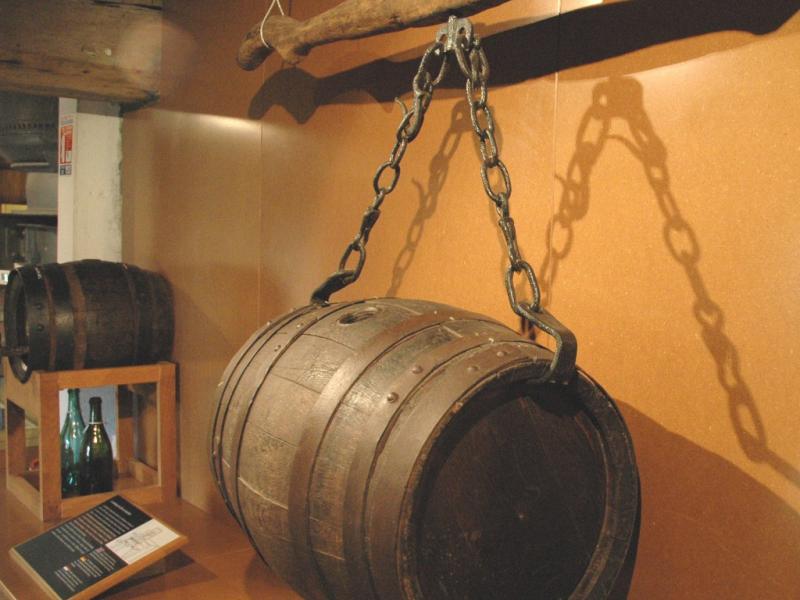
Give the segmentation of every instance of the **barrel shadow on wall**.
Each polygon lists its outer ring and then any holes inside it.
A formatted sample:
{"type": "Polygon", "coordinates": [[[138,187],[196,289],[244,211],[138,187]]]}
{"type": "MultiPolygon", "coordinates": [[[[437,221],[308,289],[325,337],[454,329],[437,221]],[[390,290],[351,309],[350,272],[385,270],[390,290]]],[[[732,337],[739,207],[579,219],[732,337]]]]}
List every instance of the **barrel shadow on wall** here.
{"type": "Polygon", "coordinates": [[[787,503],[736,466],[683,437],[673,433],[624,402],[617,402],[633,435],[642,485],[642,523],[637,562],[630,597],[654,600],[677,598],[729,598],[775,600],[800,597],[800,571],[796,567],[800,562],[800,517],[787,503]]]}
{"type": "Polygon", "coordinates": [[[548,251],[539,270],[540,277],[547,283],[543,296],[543,304],[548,305],[560,263],[570,254],[574,240],[574,224],[586,216],[590,203],[590,185],[592,170],[608,141],[621,143],[641,162],[647,179],[664,219],[663,232],[664,242],[671,256],[684,271],[694,295],[692,310],[700,329],[701,336],[715,364],[719,383],[727,395],[730,419],[740,446],[750,460],[768,465],[796,487],[800,488],[800,471],[769,448],[767,434],[758,406],[741,372],[738,350],[724,329],[725,316],[719,304],[713,300],[704,281],[699,267],[701,251],[696,233],[684,217],[671,190],[666,149],[644,109],[642,85],[633,77],[612,77],[594,87],[592,94],[592,103],[581,118],[576,138],[575,150],[570,160],[564,177],[557,177],[562,185],[562,194],[547,230],[548,251]],[[623,120],[630,129],[630,137],[611,134],[611,125],[614,120],[623,120]]]}

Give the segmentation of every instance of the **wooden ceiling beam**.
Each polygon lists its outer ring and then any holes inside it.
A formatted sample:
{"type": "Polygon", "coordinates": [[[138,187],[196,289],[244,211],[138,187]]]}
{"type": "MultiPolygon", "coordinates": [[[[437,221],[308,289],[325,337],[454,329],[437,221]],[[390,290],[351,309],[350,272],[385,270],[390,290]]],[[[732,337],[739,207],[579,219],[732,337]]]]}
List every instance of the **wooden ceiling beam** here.
{"type": "Polygon", "coordinates": [[[40,95],[72,97],[111,101],[129,105],[140,105],[157,100],[161,63],[161,0],[134,0],[110,2],[86,0],[0,0],[0,89],[40,95]]]}

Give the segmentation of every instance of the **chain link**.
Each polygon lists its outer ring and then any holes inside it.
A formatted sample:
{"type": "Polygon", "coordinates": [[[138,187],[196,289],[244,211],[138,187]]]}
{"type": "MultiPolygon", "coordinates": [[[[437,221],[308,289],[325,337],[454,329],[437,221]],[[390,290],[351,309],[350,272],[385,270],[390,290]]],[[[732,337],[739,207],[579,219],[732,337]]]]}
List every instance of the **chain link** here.
{"type": "Polygon", "coordinates": [[[518,244],[514,222],[510,215],[509,201],[512,190],[509,172],[499,155],[493,116],[488,104],[488,87],[489,65],[479,37],[475,34],[470,40],[460,39],[455,45],[454,50],[459,67],[466,80],[465,88],[472,126],[476,136],[482,161],[480,173],[485,192],[494,205],[499,217],[498,224],[505,240],[509,262],[504,281],[509,302],[513,311],[531,325],[537,327],[552,337],[557,342],[553,358],[548,368],[541,376],[542,381],[568,382],[574,373],[577,345],[574,334],[541,306],[541,291],[533,266],[523,258],[518,244]],[[524,302],[519,299],[514,279],[519,273],[523,276],[530,291],[531,302],[524,302]],[[493,178],[500,184],[496,187],[492,183],[493,178]]]}
{"type": "Polygon", "coordinates": [[[477,137],[481,158],[480,174],[484,189],[499,215],[498,223],[505,240],[509,261],[505,277],[505,286],[512,310],[553,337],[557,346],[553,360],[541,379],[567,381],[573,374],[577,345],[573,334],[552,316],[541,308],[541,292],[533,267],[522,257],[517,240],[515,225],[510,215],[509,200],[512,190],[509,172],[499,155],[493,116],[488,104],[489,63],[478,36],[473,34],[470,22],[452,17],[446,29],[441,30],[435,43],[426,50],[412,82],[414,97],[413,106],[409,111],[403,106],[404,114],[396,133],[396,142],[387,161],[379,166],[373,179],[374,200],[364,214],[359,232],[346,249],[340,261],[338,271],[331,275],[312,295],[312,303],[327,303],[331,294],[354,282],[360,276],[366,257],[366,244],[372,228],[380,216],[380,207],[387,195],[395,189],[400,175],[400,163],[409,143],[418,135],[435,89],[445,77],[450,53],[454,54],[459,68],[466,79],[465,90],[473,129],[477,137]],[[530,289],[532,299],[528,304],[518,299],[514,278],[521,273],[530,289]],[[354,252],[358,254],[356,266],[350,270],[346,267],[354,252]],[[441,61],[437,70],[430,67],[437,59],[441,61]],[[386,171],[391,171],[391,179],[387,180],[386,171]]]}
{"type": "Polygon", "coordinates": [[[332,294],[356,281],[360,275],[366,259],[366,246],[371,231],[380,216],[380,208],[385,199],[395,188],[400,178],[401,162],[409,144],[416,138],[421,129],[425,114],[431,103],[434,89],[444,79],[447,69],[447,55],[442,41],[437,41],[426,50],[412,82],[414,95],[412,108],[408,109],[398,98],[404,114],[396,131],[396,141],[387,160],[379,166],[373,178],[374,199],[363,215],[359,231],[346,248],[339,262],[338,270],[329,277],[312,293],[312,303],[326,303],[332,294]],[[354,268],[347,268],[353,253],[357,253],[358,257],[354,268]],[[437,59],[441,60],[438,68],[433,68],[437,59]],[[384,176],[388,171],[392,174],[384,176]]]}
{"type": "Polygon", "coordinates": [[[472,125],[477,138],[482,161],[480,174],[486,194],[493,203],[499,217],[498,223],[505,239],[509,260],[509,264],[505,277],[505,284],[510,304],[515,313],[530,320],[534,320],[534,313],[541,313],[541,292],[533,267],[523,258],[519,249],[514,222],[510,215],[509,200],[512,192],[510,176],[507,168],[499,155],[492,112],[488,105],[488,87],[489,65],[479,37],[475,35],[470,42],[459,40],[455,47],[455,54],[460,69],[466,80],[466,98],[469,106],[472,125]],[[531,293],[531,302],[527,304],[518,300],[514,279],[517,274],[523,274],[531,293]],[[493,186],[492,179],[499,180],[499,189],[493,186]]]}

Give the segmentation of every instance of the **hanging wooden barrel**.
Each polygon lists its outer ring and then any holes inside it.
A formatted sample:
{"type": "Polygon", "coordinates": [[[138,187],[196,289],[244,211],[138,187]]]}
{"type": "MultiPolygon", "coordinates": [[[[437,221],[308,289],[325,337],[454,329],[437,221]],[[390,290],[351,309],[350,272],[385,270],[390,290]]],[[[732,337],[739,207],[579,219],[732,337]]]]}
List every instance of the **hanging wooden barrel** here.
{"type": "Polygon", "coordinates": [[[581,370],[568,385],[530,383],[548,367],[553,354],[487,317],[431,302],[387,299],[303,307],[258,330],[231,361],[219,386],[212,432],[212,469],[227,505],[267,564],[307,599],[522,599],[623,597],[631,574],[619,575],[635,554],[639,507],[638,476],[630,437],[612,399],[581,370]]]}
{"type": "Polygon", "coordinates": [[[5,346],[13,372],[20,381],[26,382],[33,370],[61,370],[145,364],[167,359],[171,354],[174,332],[173,304],[169,284],[162,276],[127,264],[94,260],[22,266],[11,272],[5,292],[4,316],[5,346]]]}

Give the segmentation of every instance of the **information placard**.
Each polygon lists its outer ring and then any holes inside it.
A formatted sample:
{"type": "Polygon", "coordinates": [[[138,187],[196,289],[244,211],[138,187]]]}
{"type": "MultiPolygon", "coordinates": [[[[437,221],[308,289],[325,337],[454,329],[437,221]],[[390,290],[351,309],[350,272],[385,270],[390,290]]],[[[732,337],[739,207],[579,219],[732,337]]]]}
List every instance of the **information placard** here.
{"type": "Polygon", "coordinates": [[[12,548],[10,554],[51,596],[60,600],[90,598],[120,582],[162,558],[187,542],[187,538],[141,510],[120,496],[116,496],[78,516],[65,522],[42,534],[12,548]]]}

